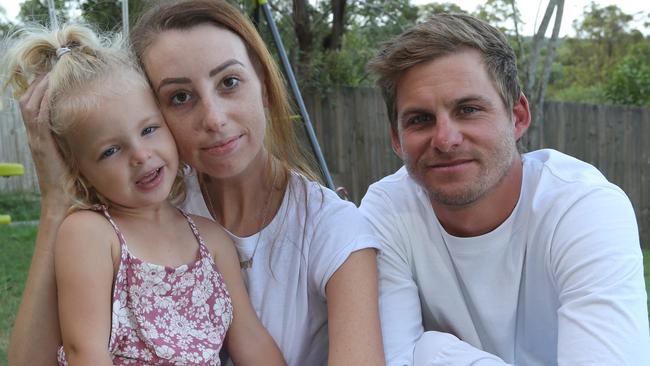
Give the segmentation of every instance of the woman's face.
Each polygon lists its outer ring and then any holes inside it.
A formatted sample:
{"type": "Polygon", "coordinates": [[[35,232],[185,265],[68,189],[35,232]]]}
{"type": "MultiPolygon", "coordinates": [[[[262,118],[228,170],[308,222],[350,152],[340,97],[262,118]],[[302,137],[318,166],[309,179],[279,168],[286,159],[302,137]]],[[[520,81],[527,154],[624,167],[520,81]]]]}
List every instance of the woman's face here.
{"type": "Polygon", "coordinates": [[[186,30],[164,30],[146,51],[143,61],[159,102],[161,110],[176,141],[181,159],[199,171],[217,178],[237,177],[253,163],[262,161],[265,153],[263,145],[266,126],[264,88],[242,40],[234,32],[204,23],[186,30]]]}

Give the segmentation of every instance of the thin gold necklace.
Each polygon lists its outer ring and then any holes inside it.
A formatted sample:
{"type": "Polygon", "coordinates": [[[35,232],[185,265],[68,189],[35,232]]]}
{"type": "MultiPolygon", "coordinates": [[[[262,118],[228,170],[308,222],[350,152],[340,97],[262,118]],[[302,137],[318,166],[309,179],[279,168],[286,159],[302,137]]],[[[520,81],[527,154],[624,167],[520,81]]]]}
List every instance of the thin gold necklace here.
{"type": "MultiPolygon", "coordinates": [[[[240,257],[240,268],[245,270],[253,267],[253,260],[258,247],[267,218],[275,187],[276,175],[275,169],[272,166],[273,176],[269,193],[267,197],[261,217],[262,218],[255,246],[251,255],[250,258],[242,261],[240,257]]],[[[205,181],[203,174],[199,172],[198,176],[200,189],[207,197],[206,203],[210,214],[214,220],[218,220],[213,207],[212,199],[205,181]]]]}

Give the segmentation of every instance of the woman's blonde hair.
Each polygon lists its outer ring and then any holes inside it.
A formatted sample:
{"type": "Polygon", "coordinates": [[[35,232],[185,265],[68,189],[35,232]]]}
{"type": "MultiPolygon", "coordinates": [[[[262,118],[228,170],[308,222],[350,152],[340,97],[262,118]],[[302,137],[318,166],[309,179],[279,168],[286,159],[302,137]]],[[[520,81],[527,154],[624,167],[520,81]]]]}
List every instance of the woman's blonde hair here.
{"type": "Polygon", "coordinates": [[[130,35],[135,53],[146,73],[146,66],[142,62],[148,49],[160,33],[167,30],[184,30],[203,24],[208,24],[227,29],[238,35],[247,48],[248,55],[258,71],[260,79],[264,82],[268,104],[267,118],[268,126],[265,138],[265,146],[282,164],[286,170],[295,170],[316,181],[320,181],[320,177],[314,171],[312,161],[300,146],[291,117],[292,112],[283,78],[265,44],[250,20],[237,9],[223,0],[175,0],[160,2],[146,11],[137,22],[130,35]]]}
{"type": "MultiPolygon", "coordinates": [[[[86,209],[96,204],[110,204],[86,182],[79,170],[78,162],[71,149],[69,133],[74,126],[88,118],[92,110],[97,106],[102,94],[88,91],[101,90],[105,81],[117,80],[132,85],[141,85],[148,88],[148,84],[139,67],[119,36],[111,38],[101,35],[85,24],[70,23],[51,30],[38,25],[29,25],[11,34],[5,41],[8,47],[2,63],[6,77],[4,88],[11,87],[16,100],[24,95],[30,84],[40,76],[49,74],[49,92],[50,129],[63,159],[68,167],[66,186],[73,199],[72,209],[86,209]]],[[[181,168],[170,194],[170,199],[175,202],[184,198],[184,188],[181,168]]]]}

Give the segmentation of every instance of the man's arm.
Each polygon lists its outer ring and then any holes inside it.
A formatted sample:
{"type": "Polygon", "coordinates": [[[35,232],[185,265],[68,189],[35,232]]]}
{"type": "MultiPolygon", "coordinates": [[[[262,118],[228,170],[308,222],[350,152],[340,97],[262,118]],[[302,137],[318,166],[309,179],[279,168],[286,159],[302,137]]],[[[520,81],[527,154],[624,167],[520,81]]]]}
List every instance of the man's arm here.
{"type": "Polygon", "coordinates": [[[588,364],[611,365],[650,365],[650,340],[647,309],[647,298],[643,275],[643,265],[635,216],[631,204],[622,192],[612,189],[600,189],[587,195],[572,205],[558,224],[555,232],[549,265],[558,289],[560,306],[558,310],[558,361],[559,365],[588,364]]]}

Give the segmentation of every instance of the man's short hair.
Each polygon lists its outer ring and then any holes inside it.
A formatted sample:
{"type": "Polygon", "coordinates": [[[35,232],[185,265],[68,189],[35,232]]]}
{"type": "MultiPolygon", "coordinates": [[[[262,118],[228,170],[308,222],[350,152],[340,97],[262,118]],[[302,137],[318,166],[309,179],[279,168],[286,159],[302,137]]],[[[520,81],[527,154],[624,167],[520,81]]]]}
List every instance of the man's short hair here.
{"type": "Polygon", "coordinates": [[[465,14],[437,14],[382,45],[383,49],[369,63],[369,69],[378,75],[378,85],[382,91],[388,112],[391,128],[397,133],[396,87],[399,80],[408,69],[418,64],[468,48],[476,49],[481,53],[487,71],[494,83],[507,111],[511,111],[513,106],[519,98],[521,91],[518,81],[516,57],[506,38],[500,31],[481,20],[465,14]]]}

